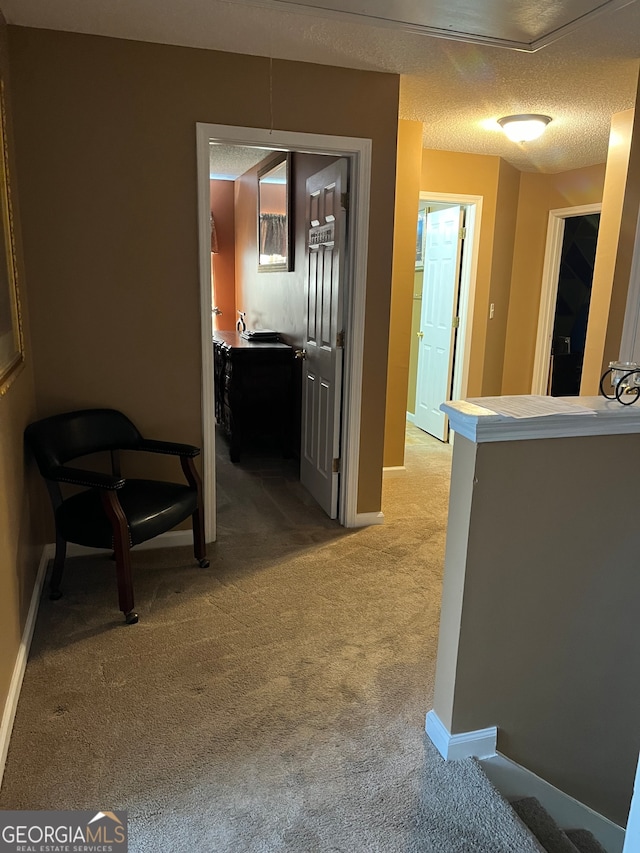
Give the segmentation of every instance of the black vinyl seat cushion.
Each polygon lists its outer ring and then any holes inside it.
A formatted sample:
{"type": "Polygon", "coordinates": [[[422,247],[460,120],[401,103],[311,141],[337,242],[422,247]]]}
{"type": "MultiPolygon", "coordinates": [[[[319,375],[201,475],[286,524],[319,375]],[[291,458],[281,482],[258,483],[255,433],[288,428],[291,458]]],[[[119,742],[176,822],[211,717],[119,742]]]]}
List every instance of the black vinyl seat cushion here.
{"type": "MultiPolygon", "coordinates": [[[[149,480],[127,479],[124,486],[116,492],[128,522],[131,546],[152,538],[175,526],[196,512],[198,501],[197,492],[189,486],[160,481],[149,480]]],[[[100,490],[90,489],[66,498],[56,512],[56,522],[59,533],[67,541],[86,546],[113,549],[113,533],[111,524],[102,507],[100,490]]]]}

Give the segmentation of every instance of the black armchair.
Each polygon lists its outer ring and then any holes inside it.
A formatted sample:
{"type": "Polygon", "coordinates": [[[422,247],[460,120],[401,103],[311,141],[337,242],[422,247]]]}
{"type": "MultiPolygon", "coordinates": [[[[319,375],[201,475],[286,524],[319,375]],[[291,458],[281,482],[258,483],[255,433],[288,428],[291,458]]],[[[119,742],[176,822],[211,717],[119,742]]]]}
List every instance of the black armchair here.
{"type": "Polygon", "coordinates": [[[144,439],[131,421],[121,412],[111,409],[88,409],[53,416],[31,424],[25,429],[25,438],[35,457],[40,471],[46,481],[54,512],[56,531],[56,549],[50,587],[50,597],[57,600],[61,595],[60,586],[68,542],[91,547],[113,549],[116,565],[119,605],[128,624],[138,622],[138,616],[134,611],[134,601],[130,548],[169,530],[190,516],[192,520],[195,556],[202,568],[209,566],[204,537],[204,513],[201,482],[193,461],[200,452],[199,448],[189,445],[144,439]],[[159,481],[122,478],[120,471],[119,450],[144,451],[178,456],[188,485],[159,481]],[[99,451],[109,451],[111,455],[111,475],[68,466],[67,462],[99,451]],[[84,491],[63,498],[60,483],[86,487],[84,491]]]}

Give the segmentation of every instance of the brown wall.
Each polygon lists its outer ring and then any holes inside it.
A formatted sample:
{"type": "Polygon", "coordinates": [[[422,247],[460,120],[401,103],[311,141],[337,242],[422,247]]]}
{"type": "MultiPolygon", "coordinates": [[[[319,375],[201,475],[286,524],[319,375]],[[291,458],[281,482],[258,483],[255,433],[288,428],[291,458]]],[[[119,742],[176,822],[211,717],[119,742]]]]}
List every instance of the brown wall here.
{"type": "Polygon", "coordinates": [[[520,172],[504,161],[500,159],[498,176],[491,275],[489,295],[489,303],[494,305],[494,316],[490,318],[490,312],[485,313],[487,331],[486,335],[483,378],[483,395],[496,395],[502,393],[502,389],[508,314],[512,289],[516,283],[512,281],[512,273],[516,220],[519,190],[520,172]]]}
{"type": "MultiPolygon", "coordinates": [[[[527,394],[531,392],[543,269],[549,216],[549,210],[602,202],[603,194],[605,163],[566,172],[553,174],[521,173],[516,226],[511,288],[502,390],[503,394],[527,394]]],[[[591,316],[597,316],[598,309],[596,305],[591,316]]]]}
{"type": "Polygon", "coordinates": [[[210,180],[210,202],[215,224],[218,247],[218,253],[212,255],[212,276],[214,300],[213,304],[221,310],[223,314],[214,317],[214,329],[234,329],[236,320],[235,293],[235,231],[234,208],[234,181],[210,180]]]}
{"type": "Polygon", "coordinates": [[[413,290],[415,273],[416,227],[419,197],[422,149],[422,123],[402,120],[398,126],[396,191],[394,227],[392,290],[392,300],[390,314],[389,347],[385,433],[384,466],[403,466],[404,456],[407,393],[409,380],[410,342],[409,330],[412,318],[413,290]]]}
{"type": "Polygon", "coordinates": [[[613,115],[604,186],[603,203],[594,271],[591,305],[585,352],[581,389],[582,394],[597,393],[599,379],[607,362],[618,358],[640,205],[640,142],[638,131],[640,111],[630,110],[613,115]]]}
{"type": "Polygon", "coordinates": [[[640,634],[637,629],[637,603],[640,593],[636,540],[636,483],[640,474],[636,435],[490,443],[477,446],[458,435],[455,442],[434,710],[453,734],[497,725],[499,751],[622,826],[626,822],[640,742],[640,634]],[[625,476],[611,460],[625,459],[625,476]]]}
{"type": "MultiPolygon", "coordinates": [[[[21,246],[19,196],[14,160],[9,158],[9,176],[12,183],[12,197],[18,261],[18,282],[20,289],[23,329],[25,337],[25,365],[0,398],[0,716],[5,705],[26,619],[42,545],[42,540],[34,529],[33,514],[34,499],[30,497],[29,483],[36,478],[26,465],[23,450],[23,432],[26,425],[36,417],[32,354],[30,342],[25,280],[21,246]]],[[[0,66],[5,85],[8,139],[13,151],[11,116],[12,109],[11,82],[8,75],[6,33],[6,27],[0,14],[0,66]]]]}
{"type": "MultiPolygon", "coordinates": [[[[424,150],[420,191],[482,196],[483,200],[476,288],[468,383],[468,396],[499,393],[502,376],[502,366],[493,354],[487,370],[485,366],[485,352],[488,340],[494,347],[494,336],[489,327],[488,315],[493,271],[497,205],[501,174],[500,157],[429,150],[424,150]]],[[[501,315],[508,310],[508,304],[498,301],[495,305],[496,315],[501,315]]],[[[496,259],[500,265],[504,259],[500,252],[496,259]]],[[[496,295],[504,296],[500,286],[496,295]]],[[[510,214],[515,218],[515,210],[510,214]]]]}
{"type": "MultiPolygon", "coordinates": [[[[269,60],[265,58],[43,30],[11,27],[8,32],[15,80],[18,167],[23,189],[25,252],[31,291],[36,390],[43,415],[82,405],[113,405],[126,411],[146,433],[201,444],[200,342],[195,141],[195,122],[269,128],[269,60]],[[42,128],[47,127],[47,157],[42,157],[42,128]]],[[[275,60],[273,64],[273,120],[275,129],[372,138],[373,146],[358,511],[367,512],[380,509],[399,80],[398,76],[275,60]]]]}

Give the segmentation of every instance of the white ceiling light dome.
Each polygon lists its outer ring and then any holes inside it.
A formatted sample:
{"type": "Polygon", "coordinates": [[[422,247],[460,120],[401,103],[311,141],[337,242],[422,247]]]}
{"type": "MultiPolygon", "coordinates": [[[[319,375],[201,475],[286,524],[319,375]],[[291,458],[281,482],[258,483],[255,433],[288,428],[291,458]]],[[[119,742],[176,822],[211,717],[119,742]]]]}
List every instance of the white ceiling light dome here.
{"type": "Polygon", "coordinates": [[[509,139],[515,142],[524,142],[531,141],[541,136],[550,122],[552,117],[539,114],[522,114],[508,116],[498,119],[498,123],[502,128],[509,139]]]}

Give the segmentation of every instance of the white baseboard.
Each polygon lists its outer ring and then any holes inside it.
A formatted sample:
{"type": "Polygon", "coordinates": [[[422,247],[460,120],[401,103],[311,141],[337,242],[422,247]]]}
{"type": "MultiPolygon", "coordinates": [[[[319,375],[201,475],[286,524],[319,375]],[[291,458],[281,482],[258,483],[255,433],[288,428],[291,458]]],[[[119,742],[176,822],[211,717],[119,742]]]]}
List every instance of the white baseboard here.
{"type": "Polygon", "coordinates": [[[406,420],[413,424],[415,423],[415,414],[407,411],[406,414],[406,420]]]}
{"type": "Polygon", "coordinates": [[[426,716],[426,731],[431,740],[445,760],[457,760],[470,757],[485,758],[496,754],[497,734],[497,727],[492,727],[480,730],[456,734],[451,734],[440,720],[435,711],[431,709],[426,716]]]}
{"type": "Polygon", "coordinates": [[[499,753],[480,762],[491,782],[506,799],[513,800],[528,796],[536,798],[562,829],[580,828],[589,830],[609,853],[622,853],[625,837],[624,829],[552,785],[525,768],[499,753]]]}
{"type": "Polygon", "coordinates": [[[41,555],[25,625],[13,672],[0,726],[0,785],[1,785],[20,692],[25,672],[34,629],[43,585],[49,560],[53,557],[53,546],[46,544],[41,555]]]}
{"type": "Polygon", "coordinates": [[[407,470],[405,465],[400,465],[402,466],[387,466],[383,467],[383,472],[396,471],[405,471],[407,470]]]}
{"type": "MultiPolygon", "coordinates": [[[[193,546],[193,532],[190,528],[186,530],[178,530],[165,532],[151,539],[134,546],[135,550],[152,550],[160,548],[172,547],[193,546]]],[[[103,549],[93,548],[72,543],[68,543],[67,550],[67,557],[73,557],[89,555],[95,555],[111,553],[111,549],[103,549]]],[[[45,547],[50,548],[52,558],[55,551],[55,545],[51,544],[45,547]]]]}
{"type": "Polygon", "coordinates": [[[368,513],[357,513],[353,527],[356,528],[365,527],[378,524],[384,524],[384,514],[381,512],[370,512],[368,513]]]}

